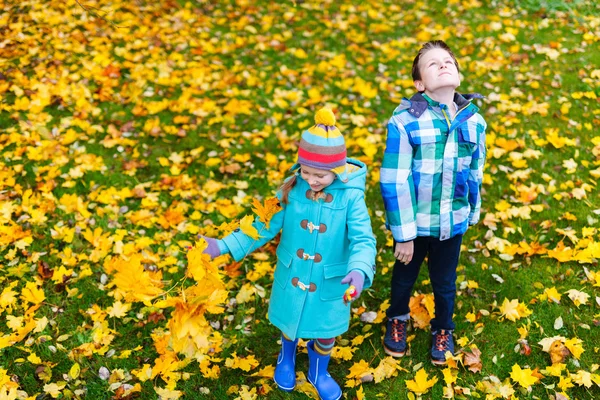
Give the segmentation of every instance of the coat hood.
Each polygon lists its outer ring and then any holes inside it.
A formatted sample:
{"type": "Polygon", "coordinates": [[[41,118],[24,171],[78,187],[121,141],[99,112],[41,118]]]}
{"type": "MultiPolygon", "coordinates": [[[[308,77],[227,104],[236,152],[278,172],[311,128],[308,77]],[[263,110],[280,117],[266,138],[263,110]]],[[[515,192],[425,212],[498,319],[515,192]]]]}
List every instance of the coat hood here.
{"type": "MultiPolygon", "coordinates": [[[[366,164],[358,160],[351,158],[347,158],[347,162],[345,168],[341,169],[337,168],[333,171],[336,175],[336,180],[325,189],[328,191],[337,190],[354,189],[365,190],[367,169],[366,164]]],[[[298,178],[302,179],[299,172],[300,164],[297,163],[292,166],[290,170],[296,174],[298,178]]]]}

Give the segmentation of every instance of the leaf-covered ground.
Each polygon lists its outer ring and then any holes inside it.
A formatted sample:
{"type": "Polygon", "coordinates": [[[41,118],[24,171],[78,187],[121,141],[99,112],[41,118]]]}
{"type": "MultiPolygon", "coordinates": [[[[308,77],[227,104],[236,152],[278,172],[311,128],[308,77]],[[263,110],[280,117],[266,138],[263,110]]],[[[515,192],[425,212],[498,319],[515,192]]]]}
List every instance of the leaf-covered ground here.
{"type": "Polygon", "coordinates": [[[227,256],[208,262],[195,235],[223,236],[245,216],[268,215],[269,200],[295,160],[297,140],[320,106],[333,107],[351,155],[369,164],[368,203],[378,241],[378,273],[374,285],[354,305],[350,331],[338,339],[330,372],[344,386],[345,398],[592,398],[600,392],[599,354],[600,350],[600,201],[597,183],[600,173],[600,6],[584,1],[323,1],[63,1],[6,0],[0,8],[0,353],[0,399],[304,398],[317,396],[306,382],[307,356],[298,355],[298,387],[289,395],[276,390],[272,380],[280,333],[268,323],[266,311],[275,259],[273,242],[236,264],[227,256]],[[433,301],[425,267],[414,290],[409,354],[399,361],[386,356],[381,346],[393,259],[378,187],[378,172],[385,139],[385,123],[400,100],[414,93],[409,68],[421,43],[442,38],[456,51],[464,81],[458,91],[482,93],[481,111],[488,123],[488,150],[482,219],[464,238],[456,312],[458,353],[446,368],[434,368],[428,359],[433,301]]]}

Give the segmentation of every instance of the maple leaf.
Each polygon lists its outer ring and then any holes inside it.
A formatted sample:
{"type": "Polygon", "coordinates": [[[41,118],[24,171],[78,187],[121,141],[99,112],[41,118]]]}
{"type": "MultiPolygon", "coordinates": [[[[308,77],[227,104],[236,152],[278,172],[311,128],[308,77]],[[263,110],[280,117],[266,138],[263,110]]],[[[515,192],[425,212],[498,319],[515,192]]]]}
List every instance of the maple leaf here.
{"type": "Polygon", "coordinates": [[[567,291],[569,297],[577,307],[578,307],[583,304],[583,305],[587,304],[590,295],[582,291],[579,291],[575,289],[572,289],[567,291]]]}
{"type": "Polygon", "coordinates": [[[370,367],[368,363],[364,360],[361,359],[359,362],[355,362],[349,370],[349,374],[345,376],[348,378],[360,378],[365,374],[370,372],[370,367]]]}
{"type": "Polygon", "coordinates": [[[423,394],[428,392],[431,387],[437,383],[438,379],[437,377],[433,377],[432,379],[428,379],[428,375],[424,368],[420,368],[417,372],[414,380],[405,380],[408,389],[418,395],[423,394]]]}
{"type": "Polygon", "coordinates": [[[446,385],[452,385],[457,382],[456,381],[458,377],[458,373],[456,369],[450,368],[446,368],[442,370],[442,371],[446,385]]]}
{"type": "Polygon", "coordinates": [[[251,376],[255,376],[267,378],[273,378],[274,374],[275,368],[274,366],[269,365],[250,375],[251,376]]]}
{"type": "Polygon", "coordinates": [[[565,347],[567,347],[570,352],[575,358],[579,359],[584,350],[582,346],[583,341],[581,339],[577,338],[573,338],[571,339],[567,339],[565,342],[565,347]]]}
{"type": "Polygon", "coordinates": [[[357,400],[365,400],[366,398],[364,393],[363,388],[361,385],[358,390],[356,392],[357,400]]]}
{"type": "Polygon", "coordinates": [[[172,390],[168,388],[166,388],[154,387],[155,392],[158,394],[161,400],[175,400],[179,399],[182,395],[183,393],[180,391],[176,390],[172,390]]]}
{"type": "Polygon", "coordinates": [[[39,288],[37,284],[33,282],[27,282],[25,286],[21,292],[21,297],[24,301],[35,304],[39,304],[45,300],[46,298],[43,290],[39,288]]]}
{"type": "Polygon", "coordinates": [[[592,378],[592,374],[586,371],[582,370],[578,370],[576,374],[572,375],[571,374],[572,380],[572,381],[576,383],[580,386],[586,386],[584,387],[589,388],[593,385],[592,378]]]}
{"type": "Polygon", "coordinates": [[[518,319],[526,317],[530,315],[533,312],[527,308],[523,303],[519,303],[518,299],[509,300],[505,298],[502,305],[499,308],[502,314],[502,316],[514,322],[518,319]]]}
{"type": "Polygon", "coordinates": [[[481,356],[481,352],[476,346],[472,345],[470,352],[466,351],[464,353],[464,357],[463,362],[466,367],[471,371],[475,373],[481,372],[482,367],[481,356]]]}
{"type": "Polygon", "coordinates": [[[532,370],[528,368],[522,369],[518,364],[514,364],[510,375],[511,379],[515,382],[520,384],[519,385],[525,388],[528,388],[539,381],[538,377],[534,375],[532,370]]]}
{"type": "Polygon", "coordinates": [[[255,358],[253,354],[247,357],[238,357],[236,352],[234,352],[231,357],[225,360],[225,365],[229,368],[240,369],[247,372],[253,369],[259,365],[259,362],[255,358]]]}
{"type": "Polygon", "coordinates": [[[562,371],[566,369],[566,364],[558,362],[557,363],[553,363],[552,365],[545,368],[542,372],[548,375],[558,377],[562,375],[562,371]]]}
{"type": "Polygon", "coordinates": [[[107,312],[109,316],[116,318],[121,318],[127,315],[127,313],[130,309],[131,308],[131,304],[126,303],[124,304],[119,301],[115,301],[111,307],[108,307],[107,312]]]}
{"type": "Polygon", "coordinates": [[[162,293],[162,275],[161,271],[153,273],[145,270],[142,264],[142,256],[137,254],[127,259],[119,257],[115,257],[109,264],[111,269],[115,270],[113,284],[116,286],[115,295],[116,300],[124,299],[129,302],[141,301],[147,303],[162,293]]]}
{"type": "Polygon", "coordinates": [[[240,223],[240,227],[241,231],[250,237],[255,240],[257,240],[261,237],[257,230],[253,225],[254,221],[254,217],[250,215],[246,215],[241,219],[240,223]]]}
{"type": "Polygon", "coordinates": [[[255,198],[253,200],[253,207],[252,209],[263,223],[265,224],[265,228],[268,230],[270,226],[270,222],[272,217],[278,212],[282,210],[279,201],[276,197],[272,197],[264,200],[264,206],[259,200],[255,198]]]}
{"type": "Polygon", "coordinates": [[[384,379],[388,379],[398,374],[398,371],[407,371],[399,365],[400,361],[390,356],[388,356],[381,360],[379,364],[373,372],[373,375],[375,383],[379,383],[384,379]]]}

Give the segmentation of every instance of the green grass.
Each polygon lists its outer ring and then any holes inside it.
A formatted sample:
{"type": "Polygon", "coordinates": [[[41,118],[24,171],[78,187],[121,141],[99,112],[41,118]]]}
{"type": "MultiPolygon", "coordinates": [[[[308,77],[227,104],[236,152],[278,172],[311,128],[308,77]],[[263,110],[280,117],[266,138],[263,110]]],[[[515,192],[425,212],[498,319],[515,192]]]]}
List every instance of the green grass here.
{"type": "MultiPolygon", "coordinates": [[[[558,392],[558,377],[545,377],[528,392],[509,379],[513,364],[543,371],[551,361],[537,342],[556,335],[583,340],[582,357],[566,361],[568,371],[597,373],[599,289],[587,280],[583,268],[597,272],[598,262],[559,261],[545,255],[516,255],[510,260],[498,248],[486,249],[500,238],[513,244],[538,242],[553,251],[561,243],[576,246],[561,230],[572,228],[581,245],[584,228],[592,228],[587,246],[597,243],[600,202],[595,175],[600,164],[598,99],[600,95],[599,6],[587,1],[535,1],[327,2],[177,2],[100,3],[86,12],[76,3],[7,2],[0,10],[0,32],[8,39],[0,49],[0,183],[0,294],[15,281],[16,301],[0,304],[0,338],[13,333],[8,317],[24,318],[29,305],[20,297],[26,283],[37,282],[47,298],[33,314],[41,329],[0,350],[0,384],[4,373],[29,396],[45,399],[44,384],[67,382],[59,398],[75,398],[108,399],[119,398],[99,376],[100,367],[131,373],[160,358],[153,335],[166,331],[173,309],[134,303],[123,319],[105,315],[116,300],[106,258],[118,256],[114,242],[99,260],[90,261],[94,247],[83,235],[87,229],[122,235],[123,244],[133,246],[146,236],[156,243],[135,249],[150,267],[174,257],[177,263],[161,267],[166,288],[193,285],[192,278],[182,283],[187,263],[182,241],[193,241],[195,233],[160,224],[167,210],[183,206],[184,229],[196,225],[203,234],[232,219],[226,201],[240,201],[238,218],[250,212],[251,199],[270,197],[287,174],[284,167],[295,160],[295,144],[321,105],[332,106],[349,145],[349,154],[364,160],[370,169],[366,194],[378,245],[378,274],[359,302],[369,311],[377,311],[389,297],[393,258],[382,216],[383,206],[376,177],[383,153],[386,122],[401,98],[414,94],[409,69],[422,41],[444,38],[456,52],[464,79],[458,91],[483,93],[487,98],[478,104],[488,124],[488,155],[481,222],[466,232],[458,280],[477,282],[478,289],[459,289],[455,314],[456,336],[481,349],[482,371],[475,374],[460,366],[456,386],[469,389],[455,398],[486,398],[478,383],[493,376],[513,386],[519,399],[549,398],[558,392]],[[115,354],[78,354],[77,347],[94,342],[94,318],[105,320],[113,338],[108,347],[115,354]],[[96,197],[103,189],[138,189],[158,198],[155,206],[135,196],[106,203],[96,197]],[[526,304],[533,314],[514,322],[502,318],[498,308],[505,298],[526,304]],[[40,111],[14,109],[16,101],[32,99],[48,85],[52,101],[40,111]],[[37,274],[39,260],[55,271],[64,266],[76,273],[63,285],[37,274]],[[34,373],[39,364],[26,359],[33,351],[53,372],[47,383],[34,373]],[[528,217],[502,215],[503,203],[515,208],[542,205],[528,217]],[[589,304],[577,307],[565,294],[573,288],[590,294],[589,304]],[[560,305],[538,300],[544,289],[555,287],[562,296],[560,305]],[[529,357],[520,353],[517,348],[521,327],[528,327],[529,357]],[[61,225],[76,229],[72,242],[51,236],[61,225]],[[154,213],[150,223],[134,223],[129,213],[144,210],[154,213]],[[98,156],[106,170],[86,170],[90,161],[81,155],[98,156]],[[21,227],[33,241],[21,246],[11,235],[21,227]],[[76,194],[83,209],[70,209],[62,196],[76,194]],[[181,157],[180,175],[159,161],[181,157]],[[82,367],[78,379],[65,378],[76,361],[82,367]],[[157,113],[147,108],[165,99],[170,105],[157,113]],[[496,228],[482,223],[487,213],[497,217],[496,228]],[[228,174],[220,169],[237,162],[242,169],[228,174]],[[529,203],[519,193],[536,190],[537,197],[529,203]],[[375,97],[360,89],[361,80],[377,91],[375,97]],[[75,142],[62,141],[70,127],[76,132],[75,142]],[[225,187],[214,193],[207,182],[222,182],[225,187]],[[121,141],[111,148],[103,145],[105,138],[121,141]],[[576,144],[558,147],[559,139],[575,140],[576,144]],[[475,323],[465,320],[469,311],[479,315],[475,323]],[[220,158],[221,164],[206,166],[208,158],[220,158]],[[574,189],[585,189],[585,198],[577,199],[574,189]],[[565,322],[560,330],[553,329],[558,316],[565,322]],[[375,143],[365,152],[363,137],[375,143]],[[502,154],[506,142],[517,144],[502,154]],[[117,356],[141,346],[126,358],[117,356]],[[34,219],[38,209],[47,220],[34,219]],[[152,320],[159,310],[166,319],[152,320]],[[126,168],[138,162],[134,175],[126,168]],[[157,118],[158,130],[148,128],[157,118]],[[265,154],[280,156],[274,163],[265,154]],[[109,66],[120,70],[113,78],[109,66]],[[578,165],[569,171],[568,159],[578,165]]],[[[248,280],[243,272],[254,270],[257,260],[250,255],[241,263],[239,276],[231,276],[231,264],[222,265],[229,298],[223,313],[206,315],[224,340],[211,365],[220,366],[219,379],[204,379],[196,360],[181,369],[176,388],[187,398],[237,398],[241,384],[260,392],[269,387],[268,399],[304,399],[304,392],[278,392],[271,380],[250,375],[276,362],[279,334],[266,317],[272,270],[256,282],[267,294],[240,305],[231,301],[248,280]],[[232,354],[255,357],[260,365],[248,372],[224,366],[232,354]]],[[[443,397],[443,373],[429,363],[430,332],[415,328],[409,356],[400,360],[398,376],[362,386],[367,398],[405,399],[411,396],[406,385],[420,367],[440,380],[423,398],[436,399],[443,397]]],[[[383,325],[363,323],[354,314],[350,329],[338,342],[369,334],[350,361],[333,360],[329,372],[343,385],[353,364],[364,359],[374,369],[385,356],[381,344],[383,325]]],[[[154,389],[166,387],[166,378],[159,375],[145,381],[129,376],[121,382],[141,387],[131,398],[158,399],[154,389]]],[[[599,386],[576,386],[566,392],[573,399],[592,399],[599,386]]],[[[414,290],[428,295],[432,291],[424,265],[414,290]]],[[[307,355],[298,354],[298,370],[307,373],[307,355]]],[[[274,243],[262,250],[274,266],[274,243]]],[[[357,398],[356,389],[344,389],[346,398],[357,398]]]]}

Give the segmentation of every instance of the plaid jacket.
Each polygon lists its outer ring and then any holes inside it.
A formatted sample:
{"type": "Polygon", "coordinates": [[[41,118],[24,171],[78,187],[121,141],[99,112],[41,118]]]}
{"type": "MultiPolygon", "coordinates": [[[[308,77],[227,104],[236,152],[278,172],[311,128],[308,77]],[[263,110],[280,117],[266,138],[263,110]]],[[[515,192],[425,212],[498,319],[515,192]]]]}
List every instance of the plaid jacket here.
{"type": "Polygon", "coordinates": [[[471,98],[483,96],[455,94],[454,101],[459,109],[454,119],[450,120],[447,107],[420,93],[409,99],[404,99],[394,112],[387,125],[387,140],[380,175],[380,185],[386,212],[386,225],[398,243],[412,240],[419,236],[428,236],[446,240],[456,235],[465,233],[469,225],[475,224],[479,219],[481,202],[480,191],[486,152],[485,143],[486,122],[478,112],[479,108],[470,102],[471,98]]]}

